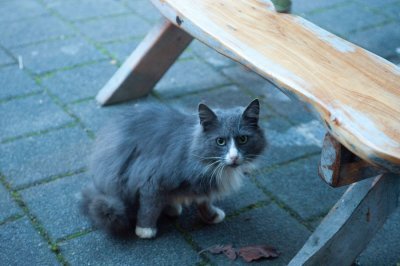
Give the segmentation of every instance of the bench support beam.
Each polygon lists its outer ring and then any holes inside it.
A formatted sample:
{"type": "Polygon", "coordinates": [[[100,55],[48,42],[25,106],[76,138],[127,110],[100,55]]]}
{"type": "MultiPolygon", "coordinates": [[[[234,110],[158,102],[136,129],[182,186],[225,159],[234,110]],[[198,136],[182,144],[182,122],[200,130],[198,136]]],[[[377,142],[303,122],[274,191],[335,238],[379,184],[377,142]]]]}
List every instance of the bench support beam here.
{"type": "Polygon", "coordinates": [[[356,258],[361,253],[378,230],[384,223],[387,218],[398,205],[398,201],[400,182],[400,176],[392,174],[379,175],[379,176],[358,182],[350,186],[342,197],[331,210],[308,240],[301,250],[292,260],[289,265],[351,265],[356,258]]]}
{"type": "Polygon", "coordinates": [[[96,96],[96,100],[102,105],[107,105],[137,98],[147,95],[184,50],[189,45],[193,38],[188,34],[170,22],[164,19],[150,31],[144,39],[96,96]]]}

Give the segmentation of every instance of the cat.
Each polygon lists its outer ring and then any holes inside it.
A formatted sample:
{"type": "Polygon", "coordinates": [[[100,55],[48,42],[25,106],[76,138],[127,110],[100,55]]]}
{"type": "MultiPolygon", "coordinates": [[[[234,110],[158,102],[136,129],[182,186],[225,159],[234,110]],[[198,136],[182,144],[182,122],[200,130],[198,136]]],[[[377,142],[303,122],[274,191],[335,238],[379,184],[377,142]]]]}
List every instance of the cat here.
{"type": "Polygon", "coordinates": [[[245,108],[237,108],[226,110],[212,110],[206,105],[202,103],[198,105],[198,113],[190,114],[159,104],[136,104],[129,112],[125,112],[119,119],[115,119],[101,131],[95,142],[94,149],[91,157],[90,170],[93,180],[82,192],[81,208],[95,226],[117,235],[125,234],[131,230],[136,222],[135,234],[141,238],[154,238],[157,232],[157,221],[162,212],[172,216],[180,216],[183,205],[195,204],[202,219],[207,223],[219,223],[225,218],[225,212],[214,205],[213,202],[238,189],[245,174],[255,168],[255,163],[268,144],[259,123],[260,104],[257,98],[245,108]]]}

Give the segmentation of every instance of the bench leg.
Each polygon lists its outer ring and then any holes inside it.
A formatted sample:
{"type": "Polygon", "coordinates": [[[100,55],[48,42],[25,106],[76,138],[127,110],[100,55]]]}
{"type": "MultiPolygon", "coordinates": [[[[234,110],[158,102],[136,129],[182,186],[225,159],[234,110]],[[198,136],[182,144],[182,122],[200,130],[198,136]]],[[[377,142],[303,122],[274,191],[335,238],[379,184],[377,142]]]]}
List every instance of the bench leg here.
{"type": "Polygon", "coordinates": [[[193,38],[188,34],[170,22],[164,19],[150,31],[145,38],[117,71],[114,75],[101,90],[95,98],[101,105],[106,105],[133,99],[147,95],[168,69],[189,44],[193,38]]]}
{"type": "Polygon", "coordinates": [[[350,186],[342,197],[331,210],[308,240],[301,250],[292,260],[289,265],[293,266],[298,265],[351,265],[356,258],[365,248],[374,235],[383,224],[387,218],[397,206],[400,183],[400,176],[392,174],[384,174],[376,177],[361,181],[350,186]]]}

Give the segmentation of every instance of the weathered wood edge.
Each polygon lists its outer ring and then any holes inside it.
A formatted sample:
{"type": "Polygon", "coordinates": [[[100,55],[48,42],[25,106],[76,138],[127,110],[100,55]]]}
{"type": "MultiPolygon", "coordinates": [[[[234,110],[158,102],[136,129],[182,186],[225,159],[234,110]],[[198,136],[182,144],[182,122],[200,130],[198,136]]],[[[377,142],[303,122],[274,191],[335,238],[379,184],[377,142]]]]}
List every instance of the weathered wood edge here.
{"type": "Polygon", "coordinates": [[[351,184],[367,178],[373,177],[386,172],[385,170],[377,167],[359,158],[345,147],[327,132],[324,139],[318,171],[319,176],[328,184],[333,187],[338,187],[351,184]]]}
{"type": "Polygon", "coordinates": [[[331,210],[307,241],[303,247],[291,261],[289,265],[293,266],[302,265],[351,265],[356,258],[361,253],[378,230],[384,223],[388,217],[398,205],[398,200],[400,188],[400,176],[392,174],[387,174],[361,181],[350,186],[346,192],[331,210]]]}
{"type": "Polygon", "coordinates": [[[159,23],[154,26],[139,45],[126,60],[113,76],[99,92],[95,99],[102,105],[106,105],[116,103],[141,97],[147,95],[184,50],[189,45],[193,38],[188,34],[164,18],[159,23]]]}
{"type": "MultiPolygon", "coordinates": [[[[357,150],[355,145],[347,140],[345,135],[338,135],[333,129],[335,126],[334,121],[325,120],[323,117],[331,117],[331,113],[329,107],[314,97],[299,91],[294,90],[289,86],[283,83],[271,76],[266,76],[261,69],[259,69],[250,62],[227,49],[218,40],[201,29],[192,23],[192,21],[181,14],[162,0],[150,0],[161,13],[170,21],[197,39],[221,54],[226,56],[249,68],[262,77],[270,81],[292,98],[300,100],[308,105],[309,109],[314,111],[325,123],[326,129],[348,149],[363,159],[372,164],[382,167],[390,172],[396,173],[400,173],[400,169],[399,158],[393,156],[382,152],[378,150],[368,152],[357,150]]],[[[341,39],[340,37],[334,36],[346,43],[364,51],[377,61],[376,62],[396,67],[395,65],[380,57],[349,42],[341,39]]],[[[287,16],[292,16],[297,20],[306,24],[312,24],[315,29],[319,29],[319,27],[310,23],[302,18],[295,15],[287,14],[281,14],[287,16]]],[[[366,146],[362,141],[360,146],[366,146]]],[[[361,141],[355,138],[354,141],[361,141]]]]}

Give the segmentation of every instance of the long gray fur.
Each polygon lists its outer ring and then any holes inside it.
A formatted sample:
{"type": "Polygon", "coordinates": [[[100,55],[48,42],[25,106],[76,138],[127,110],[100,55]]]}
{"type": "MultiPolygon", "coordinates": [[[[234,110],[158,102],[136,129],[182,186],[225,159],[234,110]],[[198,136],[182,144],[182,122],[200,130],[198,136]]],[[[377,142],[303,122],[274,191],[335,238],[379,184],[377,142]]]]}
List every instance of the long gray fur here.
{"type": "Polygon", "coordinates": [[[258,100],[254,100],[246,109],[242,108],[213,111],[203,104],[199,104],[199,114],[190,114],[159,104],[137,104],[129,111],[110,121],[99,134],[96,140],[90,162],[90,171],[93,181],[82,192],[82,208],[96,226],[117,234],[125,233],[136,225],[145,228],[156,228],[157,220],[163,209],[177,202],[177,199],[191,199],[195,202],[204,204],[205,199],[209,203],[208,210],[213,210],[212,201],[228,191],[223,191],[229,181],[227,176],[233,173],[244,172],[264,150],[267,144],[262,129],[258,126],[259,106],[258,100]],[[242,164],[234,167],[226,164],[223,160],[228,151],[228,145],[220,146],[216,144],[216,138],[223,137],[228,141],[243,135],[249,136],[246,145],[238,145],[238,150],[243,157],[242,164]]]}

